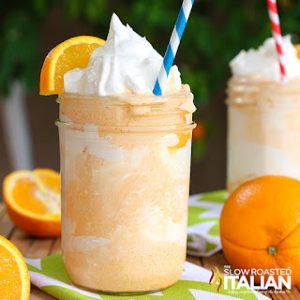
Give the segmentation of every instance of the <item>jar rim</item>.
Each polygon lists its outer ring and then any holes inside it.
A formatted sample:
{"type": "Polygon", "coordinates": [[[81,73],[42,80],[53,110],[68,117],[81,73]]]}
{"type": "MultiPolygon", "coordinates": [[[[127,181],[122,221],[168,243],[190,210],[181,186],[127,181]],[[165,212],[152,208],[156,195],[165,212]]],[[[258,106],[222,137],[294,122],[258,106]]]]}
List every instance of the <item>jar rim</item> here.
{"type": "Polygon", "coordinates": [[[185,124],[167,125],[135,126],[113,125],[105,125],[87,124],[87,125],[76,123],[78,124],[64,121],[58,119],[55,121],[55,125],[60,128],[66,128],[79,131],[93,132],[97,132],[100,130],[104,132],[111,132],[111,133],[115,132],[119,133],[128,132],[136,133],[159,132],[167,132],[188,131],[194,129],[197,123],[193,122],[185,124]]]}
{"type": "Polygon", "coordinates": [[[188,85],[183,85],[182,89],[179,92],[160,96],[145,94],[128,94],[130,93],[103,96],[95,95],[89,95],[70,93],[65,93],[58,95],[56,102],[61,104],[61,100],[68,101],[68,100],[77,101],[86,101],[89,103],[95,103],[93,102],[102,103],[105,105],[114,106],[121,106],[131,104],[137,106],[145,106],[159,104],[164,104],[170,101],[185,98],[189,98],[193,99],[193,94],[192,94],[188,85]]]}
{"type": "Polygon", "coordinates": [[[229,79],[227,87],[227,100],[224,102],[228,105],[253,105],[264,104],[280,106],[289,106],[291,105],[296,106],[300,106],[300,78],[291,79],[290,81],[286,82],[274,81],[262,79],[261,76],[240,76],[234,75],[229,79]]]}
{"type": "Polygon", "coordinates": [[[288,89],[297,88],[299,93],[300,89],[300,78],[293,78],[285,82],[265,79],[260,76],[255,76],[251,75],[245,76],[238,75],[234,75],[229,79],[227,87],[229,88],[233,86],[249,86],[249,88],[253,88],[255,87],[260,90],[263,86],[264,89],[272,89],[276,88],[276,91],[286,92],[288,89]]]}

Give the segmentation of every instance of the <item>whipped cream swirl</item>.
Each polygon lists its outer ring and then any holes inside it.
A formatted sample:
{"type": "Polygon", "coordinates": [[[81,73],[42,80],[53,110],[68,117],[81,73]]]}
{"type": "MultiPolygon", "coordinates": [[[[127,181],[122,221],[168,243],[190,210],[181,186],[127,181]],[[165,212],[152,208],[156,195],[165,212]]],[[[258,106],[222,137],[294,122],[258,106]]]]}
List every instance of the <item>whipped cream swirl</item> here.
{"type": "MultiPolygon", "coordinates": [[[[88,66],[84,69],[77,68],[67,72],[64,76],[64,84],[65,92],[89,95],[108,96],[122,93],[139,94],[151,94],[163,60],[162,56],[158,53],[146,39],[135,33],[129,25],[124,26],[119,19],[116,14],[113,14],[111,19],[110,28],[106,43],[101,47],[95,49],[91,56],[88,66]]],[[[181,81],[180,74],[177,67],[173,66],[170,73],[167,85],[163,94],[169,94],[178,92],[181,88],[181,81]]]]}
{"type": "MultiPolygon", "coordinates": [[[[257,49],[251,49],[247,51],[243,50],[233,59],[230,63],[231,70],[234,75],[243,76],[254,76],[259,77],[264,80],[279,81],[280,79],[280,72],[279,68],[277,52],[276,53],[275,43],[273,38],[269,38],[257,49]]],[[[287,75],[289,79],[300,77],[300,61],[297,55],[296,49],[291,41],[291,37],[288,35],[283,38],[283,49],[285,57],[284,60],[285,62],[287,75]]]]}

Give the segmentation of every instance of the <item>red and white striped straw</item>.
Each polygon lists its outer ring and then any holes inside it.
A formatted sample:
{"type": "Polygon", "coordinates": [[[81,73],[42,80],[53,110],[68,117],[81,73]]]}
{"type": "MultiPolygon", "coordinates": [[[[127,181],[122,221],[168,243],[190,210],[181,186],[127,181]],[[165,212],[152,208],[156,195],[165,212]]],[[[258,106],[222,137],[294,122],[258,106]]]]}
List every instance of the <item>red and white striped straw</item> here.
{"type": "Polygon", "coordinates": [[[282,83],[287,81],[287,76],[286,69],[284,52],[283,47],[283,41],[281,29],[280,25],[280,21],[277,6],[277,1],[275,0],[267,0],[267,4],[268,10],[271,26],[272,34],[274,38],[275,42],[276,49],[278,56],[280,71],[282,83]]]}

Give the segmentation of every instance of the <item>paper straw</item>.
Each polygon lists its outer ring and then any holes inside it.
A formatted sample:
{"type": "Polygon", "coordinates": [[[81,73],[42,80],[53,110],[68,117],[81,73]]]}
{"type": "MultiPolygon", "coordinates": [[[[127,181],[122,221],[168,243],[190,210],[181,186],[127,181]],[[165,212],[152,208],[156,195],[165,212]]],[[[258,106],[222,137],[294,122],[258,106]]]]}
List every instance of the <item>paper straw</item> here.
{"type": "Polygon", "coordinates": [[[158,96],[161,96],[165,86],[167,82],[168,76],[171,68],[181,40],[184,31],[194,2],[194,0],[184,0],[181,8],[175,25],[166,51],[160,71],[153,90],[153,93],[158,96]]]}
{"type": "Polygon", "coordinates": [[[275,0],[267,0],[267,4],[268,10],[271,26],[272,34],[274,38],[275,42],[276,49],[278,56],[279,65],[281,78],[282,82],[286,82],[287,80],[286,68],[285,63],[283,45],[283,41],[281,29],[280,25],[280,21],[277,6],[277,1],[275,0]]]}

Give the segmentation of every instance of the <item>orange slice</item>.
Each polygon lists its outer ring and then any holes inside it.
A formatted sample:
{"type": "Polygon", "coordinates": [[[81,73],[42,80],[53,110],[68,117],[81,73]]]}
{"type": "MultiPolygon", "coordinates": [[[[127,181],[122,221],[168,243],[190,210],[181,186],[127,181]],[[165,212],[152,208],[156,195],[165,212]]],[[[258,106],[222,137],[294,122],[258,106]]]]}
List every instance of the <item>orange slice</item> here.
{"type": "Polygon", "coordinates": [[[61,204],[60,191],[60,175],[55,171],[47,169],[37,169],[32,171],[26,170],[15,171],[7,176],[4,181],[3,186],[4,201],[9,215],[16,226],[31,235],[42,237],[54,237],[60,235],[61,216],[60,211],[61,204]]]}
{"type": "Polygon", "coordinates": [[[28,270],[26,264],[22,255],[16,247],[12,243],[2,236],[0,236],[0,299],[9,299],[28,300],[30,296],[30,279],[28,270]]]}
{"type": "Polygon", "coordinates": [[[78,36],[69,39],[61,43],[54,48],[50,52],[47,56],[44,62],[41,70],[40,79],[40,95],[46,95],[61,94],[64,89],[64,74],[69,71],[75,68],[85,68],[88,64],[91,53],[97,48],[102,46],[106,42],[102,39],[97,37],[89,36],[78,36]]]}

